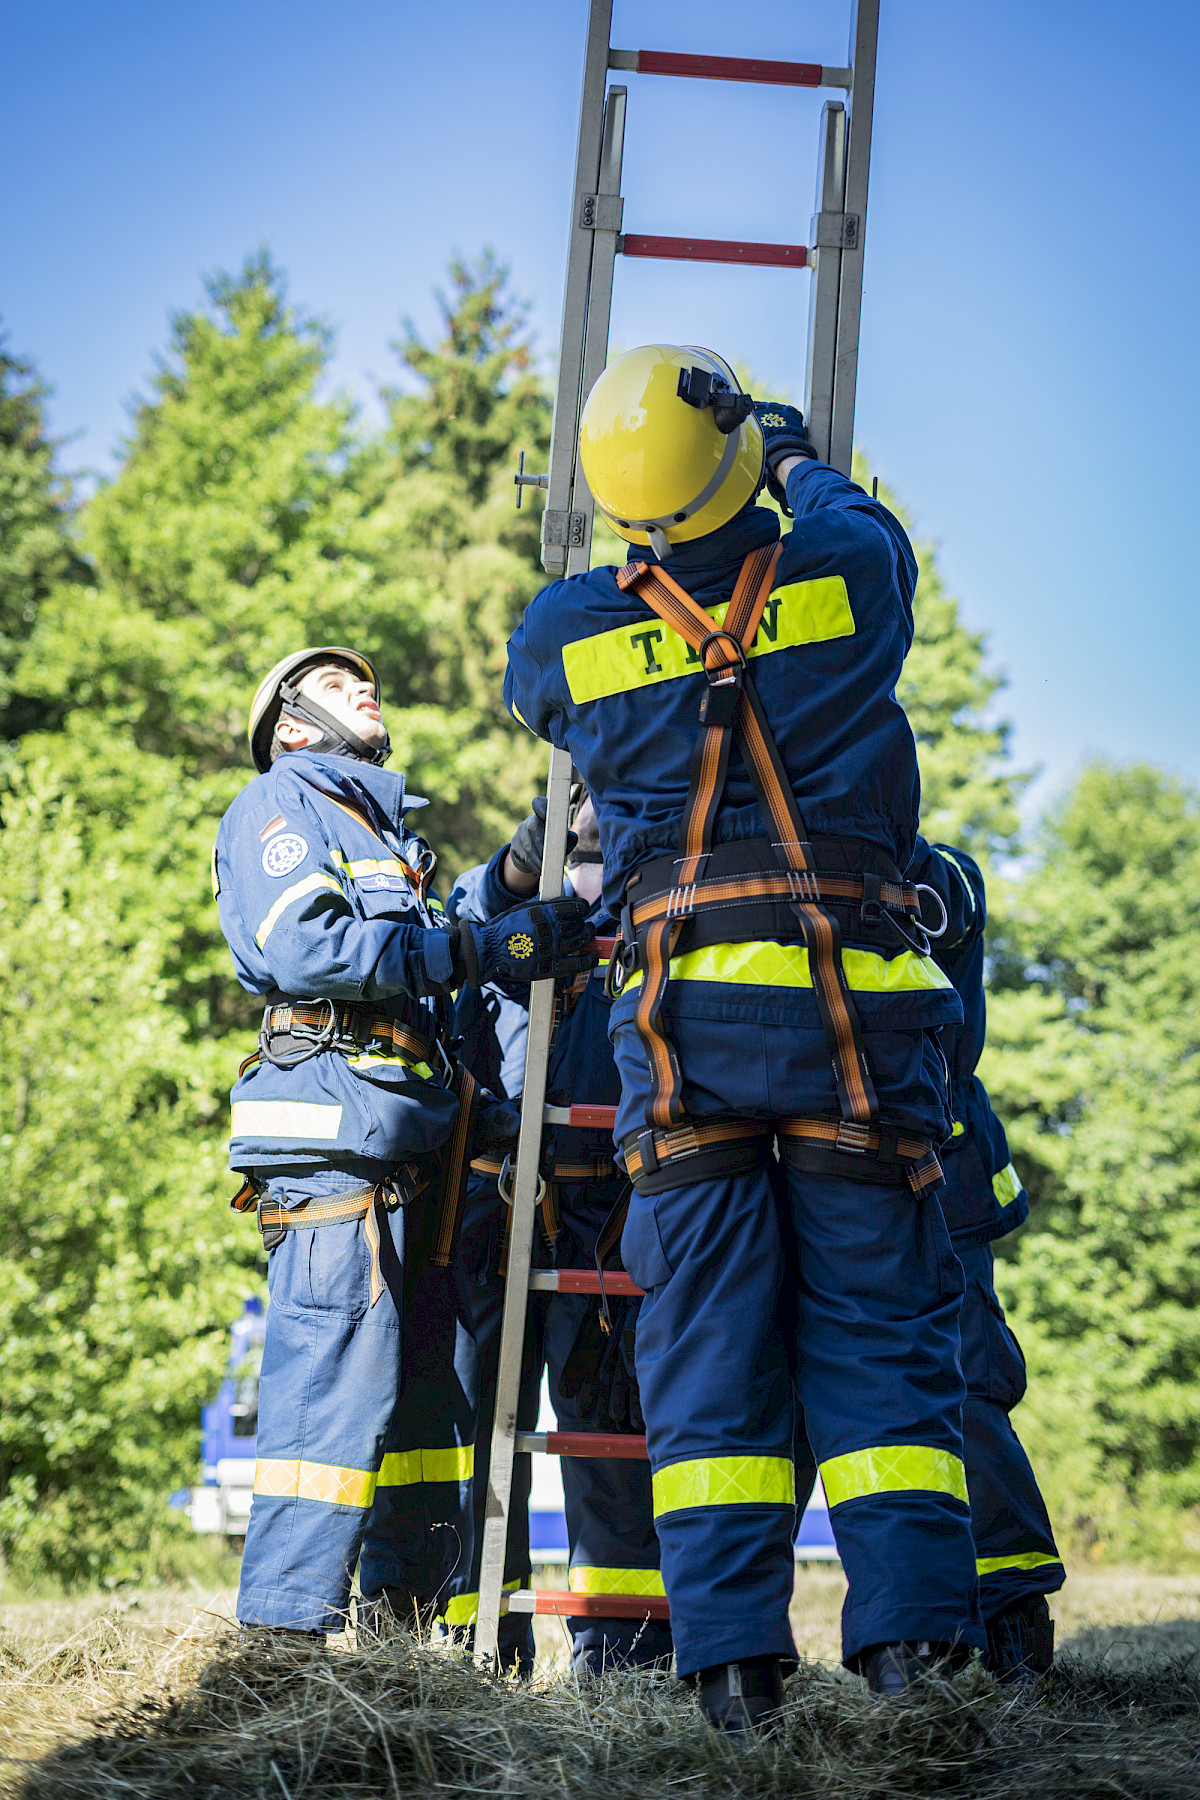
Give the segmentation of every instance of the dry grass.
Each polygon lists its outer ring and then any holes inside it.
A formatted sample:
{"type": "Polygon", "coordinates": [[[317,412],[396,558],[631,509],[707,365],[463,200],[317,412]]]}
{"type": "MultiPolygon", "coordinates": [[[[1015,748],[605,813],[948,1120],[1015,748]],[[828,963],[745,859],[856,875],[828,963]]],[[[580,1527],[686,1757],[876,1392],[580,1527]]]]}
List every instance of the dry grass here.
{"type": "Polygon", "coordinates": [[[816,1659],[832,1651],[843,1584],[836,1573],[817,1569],[798,1577],[795,1615],[808,1660],[790,1683],[784,1736],[746,1749],[703,1728],[689,1692],[665,1677],[614,1677],[579,1691],[561,1667],[556,1623],[540,1634],[543,1662],[532,1686],[487,1680],[452,1652],[411,1642],[366,1650],[336,1639],[327,1654],[239,1651],[228,1628],[230,1593],[186,1600],[177,1592],[0,1607],[0,1787],[23,1800],[157,1800],[177,1796],[288,1800],[359,1800],[359,1796],[505,1796],[507,1800],[677,1800],[778,1796],[847,1800],[963,1794],[974,1800],[1092,1800],[1093,1795],[1192,1800],[1200,1793],[1200,1578],[1086,1574],[1074,1577],[1058,1607],[1062,1663],[1039,1693],[1014,1698],[974,1671],[929,1700],[900,1707],[870,1701],[859,1682],[816,1659]]]}

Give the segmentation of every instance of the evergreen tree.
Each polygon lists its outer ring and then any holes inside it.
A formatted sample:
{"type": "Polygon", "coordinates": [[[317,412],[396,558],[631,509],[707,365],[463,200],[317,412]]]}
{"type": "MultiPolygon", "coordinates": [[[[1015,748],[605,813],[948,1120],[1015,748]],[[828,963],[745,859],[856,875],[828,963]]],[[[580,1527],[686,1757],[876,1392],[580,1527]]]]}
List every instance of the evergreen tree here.
{"type": "Polygon", "coordinates": [[[17,663],[44,604],[56,584],[86,582],[90,575],[72,543],[73,502],[69,483],[55,470],[56,443],[47,435],[44,407],[47,391],[29,362],[10,355],[0,338],[0,737],[13,738],[53,717],[44,702],[25,696],[15,684],[17,663]]]}

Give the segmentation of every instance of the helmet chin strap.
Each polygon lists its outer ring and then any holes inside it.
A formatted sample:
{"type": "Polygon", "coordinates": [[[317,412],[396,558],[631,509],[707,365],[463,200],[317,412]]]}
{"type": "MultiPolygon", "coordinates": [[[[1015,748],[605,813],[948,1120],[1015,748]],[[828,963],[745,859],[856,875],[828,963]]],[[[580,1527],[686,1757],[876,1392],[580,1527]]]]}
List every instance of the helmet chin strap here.
{"type": "Polygon", "coordinates": [[[300,722],[317,727],[323,736],[307,748],[324,749],[336,754],[342,753],[375,765],[383,765],[391,755],[392,746],[386,732],[381,746],[371,746],[343,722],[337,719],[309,696],[301,696],[298,685],[292,681],[281,684],[280,693],[283,704],[281,711],[300,722]]]}

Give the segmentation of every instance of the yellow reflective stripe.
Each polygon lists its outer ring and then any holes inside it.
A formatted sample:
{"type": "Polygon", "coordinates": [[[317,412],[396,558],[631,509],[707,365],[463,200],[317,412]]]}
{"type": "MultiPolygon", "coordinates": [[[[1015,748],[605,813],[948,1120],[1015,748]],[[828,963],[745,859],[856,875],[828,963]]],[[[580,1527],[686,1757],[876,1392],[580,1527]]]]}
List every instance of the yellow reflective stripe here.
{"type": "Polygon", "coordinates": [[[1002,1207],[1009,1205],[1018,1198],[1023,1188],[1023,1184],[1011,1160],[1005,1168],[995,1174],[992,1179],[993,1192],[1002,1207]]]}
{"type": "Polygon", "coordinates": [[[965,1126],[963,1122],[955,1120],[953,1124],[951,1136],[953,1138],[959,1137],[965,1133],[965,1126]]]}
{"type": "Polygon", "coordinates": [[[287,1138],[311,1141],[335,1141],[339,1134],[343,1109],[340,1104],[325,1104],[288,1101],[243,1101],[234,1101],[231,1112],[231,1136],[253,1138],[287,1138]]]}
{"type": "Polygon", "coordinates": [[[790,1459],[767,1456],[726,1456],[681,1462],[657,1471],[653,1477],[653,1500],[655,1517],[690,1507],[747,1504],[795,1505],[794,1467],[790,1459]]]}
{"type": "Polygon", "coordinates": [[[356,1069],[378,1066],[402,1066],[424,1079],[432,1079],[433,1071],[425,1062],[413,1062],[401,1056],[374,1055],[366,1053],[348,1060],[348,1067],[356,1069]]]}
{"type": "Polygon", "coordinates": [[[569,1569],[568,1582],[570,1592],[597,1594],[623,1594],[645,1596],[665,1596],[665,1588],[660,1570],[651,1570],[575,1565],[569,1569]]]}
{"type": "MultiPolygon", "coordinates": [[[[733,944],[719,944],[683,953],[670,959],[670,979],[803,988],[812,988],[808,948],[769,941],[754,940],[733,944]]],[[[952,982],[931,959],[906,950],[890,960],[875,952],[844,947],[842,955],[848,988],[855,991],[889,993],[951,989],[952,982]]],[[[638,970],[627,981],[622,992],[632,991],[643,978],[638,970]]]]}
{"type": "Polygon", "coordinates": [[[457,1482],[469,1480],[474,1472],[474,1445],[439,1448],[420,1448],[387,1453],[383,1456],[378,1481],[379,1487],[396,1487],[437,1482],[457,1482]]]}
{"type": "MultiPolygon", "coordinates": [[[[447,1625],[454,1627],[468,1626],[476,1621],[479,1603],[479,1595],[476,1591],[451,1597],[446,1604],[441,1615],[447,1625]]],[[[521,1578],[515,1578],[503,1584],[503,1592],[509,1593],[518,1591],[522,1586],[521,1578]]]]}
{"type": "MultiPolygon", "coordinates": [[[[572,700],[578,705],[623,691],[638,690],[700,671],[700,659],[681,636],[657,618],[642,620],[563,646],[564,670],[572,700]]],[[[785,585],[770,596],[748,655],[761,656],[785,648],[855,635],[855,624],[844,579],[837,575],[785,585]]],[[[716,624],[723,623],[729,602],[706,609],[716,624]]]]}
{"type": "Polygon", "coordinates": [[[377,1482],[376,1472],[292,1459],[257,1459],[255,1470],[254,1494],[266,1497],[303,1498],[329,1504],[342,1504],[364,1508],[371,1506],[377,1482]]]}
{"type": "Polygon", "coordinates": [[[937,852],[953,866],[964,886],[972,914],[976,909],[976,902],[972,886],[965,871],[952,853],[943,849],[937,852]]]}
{"type": "Polygon", "coordinates": [[[532,732],[532,729],[514,702],[511,706],[512,715],[528,730],[532,732]]]}
{"type": "Polygon", "coordinates": [[[979,1576],[1007,1569],[1031,1570],[1036,1568],[1060,1566],[1060,1559],[1055,1556],[1048,1556],[1041,1552],[1030,1552],[1016,1555],[977,1559],[976,1567],[979,1576]]]}
{"type": "Polygon", "coordinates": [[[925,1491],[949,1494],[967,1504],[968,1497],[964,1467],[960,1458],[946,1451],[917,1445],[890,1445],[870,1448],[836,1457],[819,1465],[829,1508],[857,1498],[888,1492],[925,1491]]]}
{"type": "Polygon", "coordinates": [[[341,895],[343,891],[339,882],[332,876],[323,872],[314,872],[283,891],[259,926],[255,934],[255,940],[260,949],[264,947],[266,942],[282,914],[290,905],[319,889],[329,889],[341,895]]]}

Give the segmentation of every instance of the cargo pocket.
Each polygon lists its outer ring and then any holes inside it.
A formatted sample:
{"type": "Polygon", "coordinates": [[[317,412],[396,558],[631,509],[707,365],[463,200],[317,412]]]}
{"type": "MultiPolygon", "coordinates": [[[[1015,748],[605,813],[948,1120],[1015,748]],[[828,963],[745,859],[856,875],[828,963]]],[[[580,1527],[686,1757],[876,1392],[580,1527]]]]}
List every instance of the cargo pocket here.
{"type": "Polygon", "coordinates": [[[993,1286],[977,1277],[968,1284],[961,1317],[962,1362],[969,1393],[999,1406],[1006,1412],[1011,1411],[1024,1396],[1027,1384],[1025,1361],[1018,1342],[1008,1325],[993,1286]]]}
{"type": "Polygon", "coordinates": [[[636,1285],[650,1292],[666,1283],[674,1272],[662,1245],[656,1211],[658,1196],[642,1196],[635,1189],[631,1196],[629,1213],[621,1237],[621,1256],[626,1270],[636,1285]]]}

